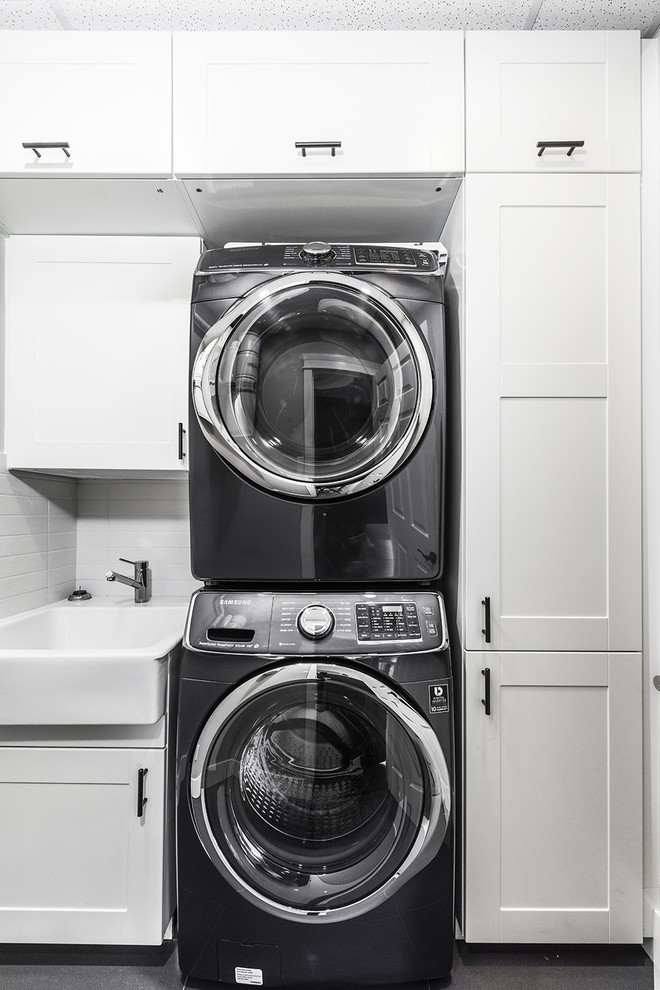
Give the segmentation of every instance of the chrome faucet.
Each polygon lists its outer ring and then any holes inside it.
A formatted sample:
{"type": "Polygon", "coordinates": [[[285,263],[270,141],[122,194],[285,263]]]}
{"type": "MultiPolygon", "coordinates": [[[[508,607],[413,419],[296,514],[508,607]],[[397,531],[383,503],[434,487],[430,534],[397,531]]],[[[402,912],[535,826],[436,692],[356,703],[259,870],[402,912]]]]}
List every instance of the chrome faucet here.
{"type": "Polygon", "coordinates": [[[134,565],[134,577],[132,578],[110,570],[106,572],[105,576],[107,581],[117,581],[134,589],[134,600],[136,604],[147,603],[151,597],[151,572],[148,560],[132,561],[123,558],[118,558],[122,561],[134,565]]]}

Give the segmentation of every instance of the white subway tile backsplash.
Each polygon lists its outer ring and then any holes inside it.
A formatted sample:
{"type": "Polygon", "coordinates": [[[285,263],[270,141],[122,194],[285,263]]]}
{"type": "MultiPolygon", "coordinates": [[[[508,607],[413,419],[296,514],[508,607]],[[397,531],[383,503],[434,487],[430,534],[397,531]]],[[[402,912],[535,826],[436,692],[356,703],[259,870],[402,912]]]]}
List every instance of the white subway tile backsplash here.
{"type": "Polygon", "coordinates": [[[104,570],[110,569],[130,573],[130,565],[121,564],[119,556],[130,560],[149,559],[152,572],[152,592],[154,596],[189,596],[199,583],[191,577],[189,557],[189,519],[187,478],[180,481],[95,481],[87,479],[79,483],[78,498],[78,536],[77,579],[94,595],[105,595],[119,598],[127,596],[127,589],[119,583],[103,581],[104,570]]]}
{"type": "Polygon", "coordinates": [[[14,577],[18,575],[43,571],[48,568],[48,553],[24,553],[18,555],[0,556],[0,579],[10,577],[14,577]]]}
{"type": "Polygon", "coordinates": [[[64,549],[76,549],[76,531],[74,527],[72,530],[55,533],[49,532],[47,540],[48,550],[53,551],[64,549]]]}
{"type": "MultiPolygon", "coordinates": [[[[22,554],[31,554],[45,552],[50,548],[50,542],[48,534],[44,533],[42,534],[25,534],[10,536],[0,535],[0,557],[22,554]]],[[[0,519],[0,529],[4,534],[4,520],[0,519]]]]}
{"type": "Polygon", "coordinates": [[[120,562],[119,557],[150,560],[154,595],[189,596],[200,584],[191,576],[189,554],[188,479],[169,481],[146,481],[70,479],[47,475],[16,474],[0,470],[0,618],[65,598],[81,583],[95,596],[132,597],[132,592],[124,586],[106,581],[104,575],[107,569],[130,571],[130,566],[120,562]]]}
{"type": "Polygon", "coordinates": [[[48,557],[48,564],[49,568],[74,567],[74,580],[75,578],[76,556],[76,548],[55,550],[49,550],[48,557]]]}
{"type": "Polygon", "coordinates": [[[0,617],[6,617],[28,609],[39,607],[69,594],[75,585],[76,506],[76,480],[29,474],[12,474],[0,470],[0,617]]]}
{"type": "MultiPolygon", "coordinates": [[[[21,612],[41,607],[49,603],[48,590],[45,588],[36,592],[8,597],[0,597],[0,619],[7,618],[17,614],[21,612]]],[[[67,597],[63,595],[60,597],[67,597]]]]}
{"type": "Polygon", "coordinates": [[[160,519],[164,520],[175,519],[183,519],[187,523],[189,516],[187,499],[160,499],[156,498],[134,499],[117,499],[113,497],[108,502],[108,519],[113,520],[120,520],[125,519],[137,522],[142,519],[160,519]]]}
{"type": "Polygon", "coordinates": [[[41,590],[47,589],[48,583],[48,572],[45,570],[32,573],[15,575],[8,577],[0,578],[0,599],[4,599],[27,594],[41,590]]]}
{"type": "Polygon", "coordinates": [[[32,535],[48,533],[48,516],[45,514],[41,516],[32,516],[6,515],[2,517],[2,531],[5,536],[22,535],[30,534],[32,535]]]}

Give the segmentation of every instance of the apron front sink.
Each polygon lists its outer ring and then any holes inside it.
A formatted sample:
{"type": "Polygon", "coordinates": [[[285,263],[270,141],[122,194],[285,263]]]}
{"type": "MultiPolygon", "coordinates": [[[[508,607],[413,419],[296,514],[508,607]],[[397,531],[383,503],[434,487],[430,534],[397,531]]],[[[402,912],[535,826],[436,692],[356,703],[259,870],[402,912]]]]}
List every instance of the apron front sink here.
{"type": "Polygon", "coordinates": [[[0,725],[67,725],[154,724],[165,712],[168,659],[181,641],[188,605],[155,599],[144,605],[135,605],[131,599],[107,599],[80,603],[59,602],[0,621],[0,725]]]}

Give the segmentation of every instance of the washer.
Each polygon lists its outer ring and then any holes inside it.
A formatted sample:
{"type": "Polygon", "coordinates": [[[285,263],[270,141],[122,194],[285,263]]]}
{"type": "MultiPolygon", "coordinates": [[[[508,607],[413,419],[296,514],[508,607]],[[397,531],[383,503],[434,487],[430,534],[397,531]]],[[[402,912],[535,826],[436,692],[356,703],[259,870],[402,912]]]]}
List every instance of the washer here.
{"type": "Polygon", "coordinates": [[[445,365],[443,277],[447,254],[408,248],[317,243],[213,249],[203,254],[194,277],[191,330],[191,398],[189,448],[192,571],[204,583],[334,582],[338,584],[433,581],[441,575],[445,399],[445,365]]]}
{"type": "Polygon", "coordinates": [[[203,590],[193,596],[184,643],[178,740],[177,842],[179,959],[183,976],[227,983],[308,988],[440,981],[449,974],[452,963],[454,847],[453,804],[452,683],[443,599],[431,592],[243,593],[203,590]]]}

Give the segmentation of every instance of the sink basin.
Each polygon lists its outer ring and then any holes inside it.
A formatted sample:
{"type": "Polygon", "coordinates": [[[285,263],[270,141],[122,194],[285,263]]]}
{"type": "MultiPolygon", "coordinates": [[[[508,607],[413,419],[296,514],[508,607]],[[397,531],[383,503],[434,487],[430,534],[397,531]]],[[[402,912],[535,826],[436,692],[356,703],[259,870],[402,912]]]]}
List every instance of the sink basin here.
{"type": "Polygon", "coordinates": [[[145,605],[135,605],[131,599],[98,599],[91,602],[59,602],[0,621],[0,725],[154,724],[165,711],[168,658],[182,638],[188,602],[153,599],[145,605]]]}

